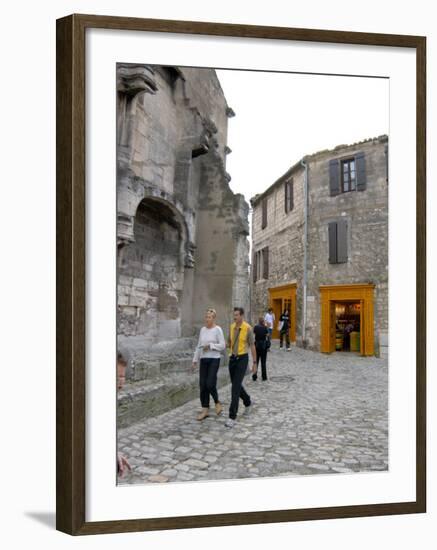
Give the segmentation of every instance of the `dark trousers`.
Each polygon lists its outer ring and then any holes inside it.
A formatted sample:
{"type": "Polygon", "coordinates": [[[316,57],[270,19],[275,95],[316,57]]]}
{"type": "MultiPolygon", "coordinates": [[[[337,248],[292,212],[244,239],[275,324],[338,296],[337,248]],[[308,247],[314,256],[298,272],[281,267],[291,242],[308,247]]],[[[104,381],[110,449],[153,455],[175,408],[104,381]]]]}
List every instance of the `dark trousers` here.
{"type": "Polygon", "coordinates": [[[211,395],[215,403],[219,402],[217,388],[217,373],[219,366],[220,358],[204,358],[200,359],[199,372],[200,399],[203,408],[209,408],[210,396],[211,395]]]}
{"type": "MultiPolygon", "coordinates": [[[[260,360],[261,362],[261,370],[262,378],[263,380],[267,380],[266,362],[267,358],[267,347],[266,343],[263,343],[263,345],[256,345],[256,352],[257,370],[258,372],[258,367],[260,360]]],[[[257,379],[257,373],[255,373],[252,377],[254,381],[255,380],[257,379]]]]}
{"type": "Polygon", "coordinates": [[[229,371],[232,385],[231,394],[231,402],[229,410],[229,417],[234,420],[237,416],[239,401],[240,397],[242,399],[245,406],[249,406],[251,403],[250,397],[243,387],[242,383],[247,370],[249,357],[248,354],[237,356],[230,356],[229,361],[229,371]]]}
{"type": "Polygon", "coordinates": [[[285,336],[286,341],[286,345],[288,349],[290,346],[289,330],[288,329],[285,331],[281,331],[280,334],[280,348],[284,347],[283,346],[283,340],[285,336]]]}

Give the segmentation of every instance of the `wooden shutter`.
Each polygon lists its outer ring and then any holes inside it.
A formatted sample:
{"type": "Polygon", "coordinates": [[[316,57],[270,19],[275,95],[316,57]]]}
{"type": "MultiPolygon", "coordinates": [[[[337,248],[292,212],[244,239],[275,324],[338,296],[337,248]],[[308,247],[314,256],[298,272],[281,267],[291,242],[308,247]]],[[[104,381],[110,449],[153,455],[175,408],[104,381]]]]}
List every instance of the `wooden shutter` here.
{"type": "Polygon", "coordinates": [[[285,213],[288,213],[288,195],[289,183],[287,180],[284,185],[284,201],[285,213]]]}
{"type": "Polygon", "coordinates": [[[263,277],[264,279],[268,279],[269,273],[269,248],[265,247],[262,252],[263,262],[263,277]]]}
{"type": "Polygon", "coordinates": [[[337,222],[330,222],[328,225],[328,230],[329,252],[329,263],[333,264],[337,262],[337,222]]]}
{"type": "Polygon", "coordinates": [[[256,282],[257,280],[257,254],[258,253],[254,252],[253,259],[253,263],[252,267],[253,271],[253,282],[256,282]]]}
{"type": "Polygon", "coordinates": [[[356,154],[355,158],[356,180],[356,187],[357,191],[362,191],[366,189],[366,177],[365,156],[363,152],[361,152],[356,154]]]}
{"type": "Polygon", "coordinates": [[[284,185],[284,194],[285,210],[286,214],[294,208],[294,198],[293,179],[289,179],[291,180],[286,181],[284,185]]]}
{"type": "Polygon", "coordinates": [[[343,219],[337,222],[337,263],[343,263],[347,262],[348,258],[347,243],[347,221],[343,219]]]}
{"type": "Polygon", "coordinates": [[[340,194],[340,180],[339,167],[339,163],[338,159],[334,159],[329,161],[329,182],[330,196],[334,196],[340,194]]]}
{"type": "Polygon", "coordinates": [[[262,229],[264,229],[267,225],[267,198],[264,198],[262,201],[262,229]]]}

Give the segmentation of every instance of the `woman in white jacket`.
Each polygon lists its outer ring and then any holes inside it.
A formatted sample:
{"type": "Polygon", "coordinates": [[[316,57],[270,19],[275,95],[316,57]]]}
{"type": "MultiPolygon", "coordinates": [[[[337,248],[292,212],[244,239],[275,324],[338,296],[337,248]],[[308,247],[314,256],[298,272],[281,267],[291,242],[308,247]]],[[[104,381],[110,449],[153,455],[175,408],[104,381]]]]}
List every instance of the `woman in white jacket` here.
{"type": "Polygon", "coordinates": [[[200,398],[202,409],[197,418],[200,421],[209,416],[209,403],[211,395],[215,403],[215,411],[218,416],[222,411],[222,406],[218,398],[217,385],[217,372],[219,367],[221,354],[224,352],[226,346],[222,329],[216,323],[216,311],[213,309],[207,309],[205,316],[205,326],[201,328],[197,347],[193,359],[193,369],[196,368],[200,358],[199,374],[200,398]]]}

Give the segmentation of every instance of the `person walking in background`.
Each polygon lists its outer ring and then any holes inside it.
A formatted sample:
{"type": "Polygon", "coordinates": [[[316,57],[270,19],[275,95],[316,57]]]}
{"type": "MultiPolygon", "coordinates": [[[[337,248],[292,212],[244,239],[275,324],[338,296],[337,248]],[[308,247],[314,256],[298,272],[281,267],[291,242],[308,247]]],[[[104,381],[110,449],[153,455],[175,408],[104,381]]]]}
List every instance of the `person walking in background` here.
{"type": "Polygon", "coordinates": [[[255,382],[257,379],[257,374],[259,361],[261,361],[261,373],[263,381],[267,380],[266,362],[267,358],[267,351],[270,346],[269,331],[265,324],[265,320],[260,316],[258,323],[254,328],[255,341],[256,355],[256,365],[257,369],[255,373],[252,374],[252,378],[255,382]]]}
{"type": "Polygon", "coordinates": [[[290,351],[290,340],[289,336],[290,322],[290,318],[288,309],[285,309],[280,318],[280,324],[281,322],[280,329],[280,347],[282,350],[284,337],[286,341],[287,351],[290,351]]]}
{"type": "Polygon", "coordinates": [[[267,313],[265,314],[264,319],[266,327],[268,330],[268,337],[270,341],[272,337],[272,333],[275,322],[275,315],[272,308],[269,308],[267,313]]]}
{"type": "Polygon", "coordinates": [[[216,323],[216,311],[213,309],[207,309],[205,316],[205,326],[201,328],[197,347],[194,354],[192,367],[195,369],[200,358],[199,373],[200,398],[202,409],[196,419],[201,421],[209,416],[210,394],[215,402],[215,411],[218,416],[222,411],[222,406],[219,400],[217,389],[217,374],[220,362],[220,355],[224,352],[226,345],[222,329],[216,323]]]}
{"type": "Polygon", "coordinates": [[[246,373],[249,361],[248,349],[250,348],[253,361],[252,368],[252,373],[256,374],[256,351],[254,343],[254,336],[252,328],[244,319],[244,309],[241,307],[235,307],[233,316],[234,320],[230,328],[229,343],[230,349],[229,366],[229,370],[231,381],[231,402],[229,410],[229,417],[225,423],[225,427],[233,428],[238,411],[239,399],[241,398],[245,406],[245,414],[249,413],[251,406],[251,398],[243,386],[243,380],[246,373]]]}

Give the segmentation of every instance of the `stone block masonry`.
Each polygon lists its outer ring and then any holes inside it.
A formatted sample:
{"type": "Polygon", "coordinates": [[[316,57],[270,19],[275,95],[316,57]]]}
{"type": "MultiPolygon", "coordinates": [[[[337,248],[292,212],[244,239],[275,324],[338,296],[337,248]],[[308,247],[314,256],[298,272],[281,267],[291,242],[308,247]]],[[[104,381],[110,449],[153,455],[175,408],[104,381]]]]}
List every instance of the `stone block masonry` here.
{"type": "Polygon", "coordinates": [[[217,310],[217,321],[226,331],[235,302],[248,308],[248,206],[243,197],[231,191],[226,166],[228,117],[231,113],[214,70],[142,65],[117,64],[117,81],[117,195],[118,307],[117,324],[118,348],[128,360],[127,387],[120,393],[119,410],[123,424],[161,412],[191,398],[198,391],[197,382],[187,370],[206,308],[211,306],[217,310]],[[156,398],[144,399],[150,389],[156,398]]]}
{"type": "Polygon", "coordinates": [[[260,270],[255,275],[252,263],[251,291],[252,299],[251,307],[253,320],[265,311],[269,304],[269,289],[292,283],[297,284],[296,305],[297,344],[315,350],[321,350],[322,335],[321,286],[332,285],[340,289],[352,285],[374,285],[372,318],[373,350],[376,355],[387,356],[388,350],[388,137],[381,136],[350,145],[343,145],[307,156],[292,167],[263,193],[252,198],[252,233],[254,253],[268,247],[268,276],[260,270]],[[287,182],[293,182],[293,205],[287,210],[285,202],[287,195],[285,189],[287,182]],[[307,231],[305,235],[305,163],[308,186],[307,213],[307,231]],[[329,235],[329,226],[342,227],[339,234],[329,235]],[[307,284],[305,305],[304,300],[305,270],[307,284]],[[305,246],[307,251],[306,262],[304,255],[305,246]]]}

